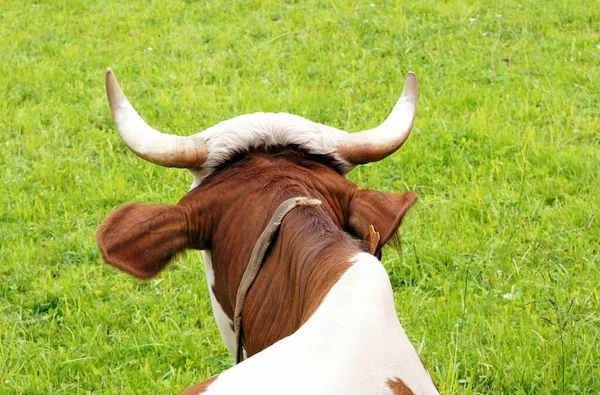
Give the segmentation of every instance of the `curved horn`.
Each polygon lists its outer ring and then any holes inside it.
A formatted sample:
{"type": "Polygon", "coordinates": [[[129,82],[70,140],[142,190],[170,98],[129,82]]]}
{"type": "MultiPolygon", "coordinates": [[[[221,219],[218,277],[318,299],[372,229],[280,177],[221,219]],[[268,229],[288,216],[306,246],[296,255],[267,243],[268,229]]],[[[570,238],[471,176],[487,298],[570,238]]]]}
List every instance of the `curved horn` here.
{"type": "Polygon", "coordinates": [[[208,155],[208,149],[205,143],[193,136],[186,137],[164,134],[150,127],[138,114],[124,95],[112,70],[108,68],[106,72],[106,89],[109,103],[113,118],[122,139],[129,149],[141,158],[165,167],[192,168],[200,166],[206,159],[208,155]]]}
{"type": "Polygon", "coordinates": [[[373,129],[345,135],[338,144],[337,153],[354,165],[378,161],[388,156],[401,147],[408,137],[411,131],[416,112],[418,93],[418,85],[416,76],[413,72],[409,72],[401,95],[399,99],[388,118],[379,126],[373,129]]]}

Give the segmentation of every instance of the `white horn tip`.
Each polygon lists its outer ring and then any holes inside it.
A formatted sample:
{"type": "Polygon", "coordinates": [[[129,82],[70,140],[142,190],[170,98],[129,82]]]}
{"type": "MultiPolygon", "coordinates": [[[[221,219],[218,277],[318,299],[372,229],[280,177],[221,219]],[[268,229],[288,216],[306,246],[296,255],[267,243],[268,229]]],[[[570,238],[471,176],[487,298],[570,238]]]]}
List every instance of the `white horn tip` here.
{"type": "Polygon", "coordinates": [[[410,100],[416,102],[418,95],[418,81],[415,73],[410,71],[407,75],[404,87],[401,96],[410,98],[410,100]]]}
{"type": "Polygon", "coordinates": [[[126,102],[126,99],[121,89],[114,73],[111,68],[106,68],[106,82],[105,80],[106,87],[106,91],[113,116],[117,115],[115,113],[124,102],[126,102]]]}
{"type": "Polygon", "coordinates": [[[115,85],[115,82],[118,86],[117,80],[116,82],[116,77],[112,69],[111,68],[107,68],[105,78],[106,76],[106,82],[107,86],[110,85],[115,85]]]}
{"type": "Polygon", "coordinates": [[[116,79],[116,78],[112,69],[110,67],[106,69],[105,77],[107,82],[107,84],[109,80],[113,80],[116,79]]]}

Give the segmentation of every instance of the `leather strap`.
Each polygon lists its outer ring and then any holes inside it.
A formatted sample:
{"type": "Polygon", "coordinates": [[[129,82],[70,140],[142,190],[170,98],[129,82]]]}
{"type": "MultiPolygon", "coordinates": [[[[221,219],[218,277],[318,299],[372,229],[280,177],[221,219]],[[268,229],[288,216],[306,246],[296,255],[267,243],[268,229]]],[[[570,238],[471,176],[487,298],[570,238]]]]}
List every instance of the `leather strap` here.
{"type": "Polygon", "coordinates": [[[235,309],[234,314],[234,330],[236,338],[236,365],[244,360],[243,352],[242,328],[241,315],[248,292],[258,274],[261,267],[267,250],[275,236],[285,216],[293,209],[300,206],[317,206],[321,204],[321,200],[304,197],[296,197],[284,201],[277,209],[273,215],[267,226],[258,239],[253,249],[249,263],[243,275],[237,292],[235,309]]]}

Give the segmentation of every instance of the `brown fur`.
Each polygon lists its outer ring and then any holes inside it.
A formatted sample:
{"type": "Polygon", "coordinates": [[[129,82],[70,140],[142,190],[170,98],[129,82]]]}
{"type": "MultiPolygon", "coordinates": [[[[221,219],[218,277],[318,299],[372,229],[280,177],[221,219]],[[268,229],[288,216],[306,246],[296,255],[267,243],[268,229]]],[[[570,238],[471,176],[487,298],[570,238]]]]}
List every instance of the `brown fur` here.
{"type": "Polygon", "coordinates": [[[414,395],[414,392],[399,378],[394,378],[394,380],[390,379],[387,380],[387,384],[388,386],[391,390],[394,395],[414,395]]]}
{"type": "Polygon", "coordinates": [[[105,220],[98,231],[97,240],[105,261],[139,278],[150,278],[164,268],[177,253],[187,248],[210,249],[215,277],[213,293],[227,315],[232,319],[237,289],[255,243],[279,204],[290,197],[305,196],[322,200],[322,206],[296,208],[286,216],[249,293],[242,315],[244,347],[249,357],[294,332],[313,314],[326,294],[348,268],[352,256],[361,251],[369,251],[369,227],[372,223],[381,236],[378,246],[379,251],[397,229],[404,215],[416,199],[415,193],[396,194],[360,189],[333,169],[293,149],[277,153],[251,153],[221,169],[183,197],[177,206],[129,204],[117,210],[105,220]]]}
{"type": "Polygon", "coordinates": [[[175,255],[188,245],[188,238],[184,210],[178,206],[157,205],[133,203],[129,203],[120,208],[109,216],[102,224],[97,233],[98,245],[105,261],[127,272],[135,277],[143,279],[149,278],[159,273],[175,255]]]}

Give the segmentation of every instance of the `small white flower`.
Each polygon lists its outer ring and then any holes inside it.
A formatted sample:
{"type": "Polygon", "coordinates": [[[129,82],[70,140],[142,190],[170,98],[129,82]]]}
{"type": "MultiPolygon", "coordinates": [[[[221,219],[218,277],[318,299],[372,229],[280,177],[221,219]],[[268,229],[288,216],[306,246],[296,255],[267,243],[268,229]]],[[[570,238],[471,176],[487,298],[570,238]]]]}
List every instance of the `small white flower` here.
{"type": "Polygon", "coordinates": [[[373,3],[370,4],[371,7],[375,7],[375,4],[373,3]]]}
{"type": "Polygon", "coordinates": [[[147,50],[148,51],[153,51],[153,48],[152,47],[148,47],[147,50]]]}
{"type": "Polygon", "coordinates": [[[469,18],[469,21],[472,23],[476,21],[478,19],[476,18],[469,18]]]}

